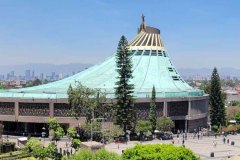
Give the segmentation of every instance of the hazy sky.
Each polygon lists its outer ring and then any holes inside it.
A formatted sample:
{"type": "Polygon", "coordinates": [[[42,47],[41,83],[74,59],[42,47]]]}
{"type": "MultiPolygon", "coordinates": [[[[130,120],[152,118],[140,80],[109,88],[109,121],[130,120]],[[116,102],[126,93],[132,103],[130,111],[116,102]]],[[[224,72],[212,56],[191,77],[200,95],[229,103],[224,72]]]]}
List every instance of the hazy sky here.
{"type": "Polygon", "coordinates": [[[181,68],[189,67],[194,68],[211,67],[215,66],[220,67],[231,67],[240,68],[240,0],[181,0],[155,0],[151,1],[131,0],[121,0],[119,1],[103,0],[5,0],[0,0],[0,65],[34,63],[51,63],[55,64],[78,63],[98,63],[114,53],[120,36],[124,34],[129,41],[135,36],[141,20],[142,13],[146,16],[145,20],[148,25],[161,29],[161,36],[172,60],[176,67],[181,68]]]}

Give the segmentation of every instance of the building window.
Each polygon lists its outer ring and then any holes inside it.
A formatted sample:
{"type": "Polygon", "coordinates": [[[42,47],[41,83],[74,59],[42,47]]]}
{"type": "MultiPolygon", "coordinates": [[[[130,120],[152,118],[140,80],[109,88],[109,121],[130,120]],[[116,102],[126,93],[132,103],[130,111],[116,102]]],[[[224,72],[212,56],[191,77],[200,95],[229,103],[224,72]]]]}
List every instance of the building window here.
{"type": "Polygon", "coordinates": [[[180,79],[176,76],[172,76],[172,79],[178,81],[180,79]]]}
{"type": "Polygon", "coordinates": [[[151,56],[157,56],[157,55],[156,51],[152,51],[151,54],[151,56]]]}
{"type": "Polygon", "coordinates": [[[174,70],[173,68],[169,67],[168,66],[168,70],[171,72],[175,71],[174,70]]]}
{"type": "Polygon", "coordinates": [[[150,54],[150,50],[145,50],[144,54],[142,55],[149,55],[150,54]]]}
{"type": "Polygon", "coordinates": [[[143,51],[144,50],[138,50],[135,55],[136,56],[138,56],[142,55],[143,51]]]}

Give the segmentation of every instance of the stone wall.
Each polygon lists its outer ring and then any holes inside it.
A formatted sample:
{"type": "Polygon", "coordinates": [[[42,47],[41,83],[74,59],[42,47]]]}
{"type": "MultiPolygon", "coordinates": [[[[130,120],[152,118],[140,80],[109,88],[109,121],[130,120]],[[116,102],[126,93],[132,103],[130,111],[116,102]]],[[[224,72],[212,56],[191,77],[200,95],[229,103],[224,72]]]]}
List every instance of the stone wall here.
{"type": "Polygon", "coordinates": [[[206,113],[208,112],[208,102],[205,98],[205,100],[199,100],[191,101],[191,115],[194,115],[206,113]]]}
{"type": "Polygon", "coordinates": [[[176,116],[184,116],[188,115],[188,101],[180,101],[178,102],[168,102],[167,105],[167,112],[168,110],[167,114],[169,117],[176,116]]]}
{"type": "Polygon", "coordinates": [[[199,128],[200,127],[207,128],[207,117],[205,117],[200,119],[190,120],[188,122],[188,128],[189,132],[193,132],[195,128],[197,131],[199,128]]]}
{"type": "Polygon", "coordinates": [[[49,116],[49,104],[47,103],[19,103],[19,115],[22,116],[49,116]]]}
{"type": "Polygon", "coordinates": [[[14,115],[15,114],[14,109],[14,102],[0,102],[0,115],[14,115]]]}
{"type": "MultiPolygon", "coordinates": [[[[134,104],[136,108],[137,119],[146,119],[144,120],[148,119],[149,115],[150,107],[150,102],[148,103],[140,103],[134,104]]],[[[157,104],[156,102],[157,113],[157,117],[163,116],[163,102],[158,102],[157,104]]]]}

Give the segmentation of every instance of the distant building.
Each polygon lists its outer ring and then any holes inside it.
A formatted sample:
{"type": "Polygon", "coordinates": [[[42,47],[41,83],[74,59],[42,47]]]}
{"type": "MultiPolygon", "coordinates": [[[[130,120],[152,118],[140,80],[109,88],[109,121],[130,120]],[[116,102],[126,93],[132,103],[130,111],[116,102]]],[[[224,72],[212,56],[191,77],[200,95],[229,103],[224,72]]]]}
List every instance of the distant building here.
{"type": "Polygon", "coordinates": [[[45,74],[41,73],[39,78],[40,78],[41,81],[45,80],[44,79],[44,75],[45,74]]]}
{"type": "Polygon", "coordinates": [[[240,85],[237,85],[235,88],[235,89],[239,94],[240,92],[240,85]]]}
{"type": "Polygon", "coordinates": [[[25,80],[31,80],[31,71],[30,70],[26,70],[25,73],[25,80]]]}

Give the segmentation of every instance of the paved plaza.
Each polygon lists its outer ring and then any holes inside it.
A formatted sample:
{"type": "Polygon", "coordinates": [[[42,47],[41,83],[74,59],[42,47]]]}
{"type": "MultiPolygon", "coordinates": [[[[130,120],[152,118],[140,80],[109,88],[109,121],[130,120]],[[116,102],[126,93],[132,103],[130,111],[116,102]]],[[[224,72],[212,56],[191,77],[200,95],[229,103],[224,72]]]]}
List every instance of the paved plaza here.
{"type": "MultiPolygon", "coordinates": [[[[193,137],[189,135],[187,140],[185,140],[184,145],[198,155],[199,155],[202,160],[212,160],[210,159],[222,160],[226,159],[228,156],[239,155],[240,155],[240,135],[229,135],[225,138],[230,140],[228,145],[227,143],[227,139],[225,145],[223,142],[223,138],[222,136],[218,137],[215,139],[215,137],[203,137],[198,140],[197,138],[193,139],[193,137]],[[214,152],[214,157],[210,157],[210,152],[214,152]],[[231,141],[235,141],[235,145],[230,145],[231,141]],[[213,142],[216,142],[216,146],[213,145],[213,142]]],[[[134,146],[140,142],[135,141],[131,141],[126,144],[119,144],[111,143],[105,146],[106,149],[117,153],[120,154],[123,152],[121,151],[134,146]]],[[[158,140],[152,140],[154,141],[150,141],[142,142],[142,144],[172,144],[173,142],[172,140],[166,140],[162,141],[158,140]]],[[[175,136],[174,140],[174,145],[178,146],[182,145],[182,139],[180,138],[178,144],[178,140],[175,136]]]]}
{"type": "MultiPolygon", "coordinates": [[[[226,137],[226,141],[225,145],[223,142],[223,138],[222,136],[215,138],[214,136],[208,137],[205,136],[199,139],[195,138],[194,140],[192,135],[188,135],[187,139],[184,143],[185,147],[189,148],[195,153],[200,156],[201,160],[209,160],[213,159],[218,160],[224,160],[229,156],[240,155],[240,135],[229,135],[226,137]],[[210,152],[214,152],[214,157],[210,157],[210,152]],[[235,143],[234,145],[230,145],[233,140],[235,143]],[[214,146],[213,142],[216,142],[216,146],[214,146]],[[228,138],[229,139],[229,143],[227,143],[228,138]]],[[[119,143],[121,144],[112,143],[105,145],[105,148],[110,151],[120,154],[122,153],[122,150],[133,147],[140,142],[136,141],[131,141],[126,144],[127,143],[119,143]]],[[[58,142],[58,149],[62,148],[62,152],[69,151],[70,153],[71,149],[69,141],[69,140],[65,139],[58,142]]],[[[163,140],[165,141],[157,140],[152,140],[154,141],[149,141],[141,142],[143,144],[172,144],[173,140],[163,140]]],[[[174,137],[174,141],[174,145],[179,146],[183,145],[182,144],[182,138],[177,139],[179,138],[174,137]]],[[[19,138],[20,137],[11,136],[10,138],[9,136],[9,141],[15,142],[17,145],[17,138],[19,138]]],[[[46,147],[49,143],[49,139],[45,139],[43,142],[46,147]]],[[[6,140],[5,136],[2,137],[6,140]]],[[[74,152],[73,148],[71,152],[74,152]]]]}

